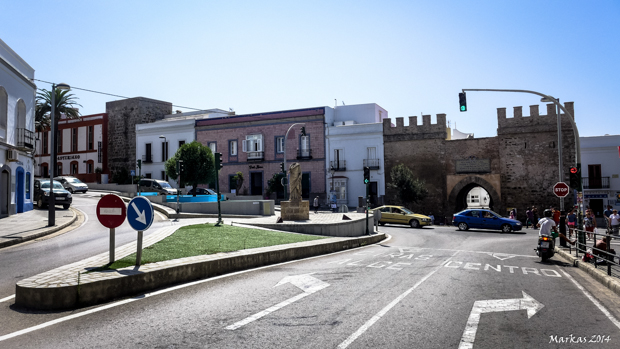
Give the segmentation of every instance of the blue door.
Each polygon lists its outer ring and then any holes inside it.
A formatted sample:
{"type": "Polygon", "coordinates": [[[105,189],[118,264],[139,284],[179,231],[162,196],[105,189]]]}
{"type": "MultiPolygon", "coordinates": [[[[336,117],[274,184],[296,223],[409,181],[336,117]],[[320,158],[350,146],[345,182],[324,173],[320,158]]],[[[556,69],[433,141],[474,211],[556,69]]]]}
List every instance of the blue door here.
{"type": "Polygon", "coordinates": [[[470,210],[471,217],[466,217],[468,218],[466,222],[470,228],[481,228],[482,224],[481,211],[476,210],[472,210],[471,212],[470,210]]]}
{"type": "Polygon", "coordinates": [[[24,170],[21,166],[16,169],[16,191],[15,189],[16,197],[16,213],[23,213],[24,211],[25,184],[24,181],[24,170]]]}

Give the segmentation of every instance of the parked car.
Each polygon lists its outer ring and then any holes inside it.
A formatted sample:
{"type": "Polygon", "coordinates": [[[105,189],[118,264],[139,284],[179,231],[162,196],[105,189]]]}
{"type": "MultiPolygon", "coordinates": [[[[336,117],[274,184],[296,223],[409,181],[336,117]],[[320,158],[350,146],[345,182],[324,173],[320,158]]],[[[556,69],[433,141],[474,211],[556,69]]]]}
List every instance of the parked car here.
{"type": "Polygon", "coordinates": [[[488,209],[467,209],[453,215],[453,225],[459,228],[459,230],[466,230],[471,228],[476,229],[487,229],[500,230],[505,233],[508,233],[512,231],[518,231],[522,229],[522,223],[517,220],[506,218],[488,209]]]}
{"type": "Polygon", "coordinates": [[[141,192],[156,192],[160,195],[177,195],[177,189],[175,189],[167,182],[163,180],[151,179],[141,179],[139,183],[139,188],[141,192]]]}
{"type": "Polygon", "coordinates": [[[420,228],[427,225],[431,225],[431,221],[430,217],[421,214],[417,214],[402,206],[396,206],[386,205],[375,208],[374,210],[379,210],[381,213],[381,218],[378,223],[381,225],[385,225],[386,223],[399,224],[405,224],[410,226],[413,228],[420,228]]]}
{"type": "Polygon", "coordinates": [[[84,183],[78,179],[74,177],[68,176],[58,176],[60,177],[55,177],[54,180],[60,182],[65,189],[72,193],[78,192],[82,192],[84,193],[88,191],[88,185],[84,183]]]}
{"type": "MultiPolygon", "coordinates": [[[[197,187],[199,188],[195,188],[196,194],[197,195],[216,195],[217,197],[217,193],[213,190],[208,188],[203,188],[197,187]]],[[[188,195],[193,195],[194,193],[194,189],[190,189],[188,192],[188,195]]],[[[226,202],[227,198],[226,196],[222,194],[222,197],[221,200],[226,202]]]]}
{"type": "MultiPolygon", "coordinates": [[[[50,180],[38,179],[34,181],[34,200],[36,203],[38,208],[41,209],[47,206],[49,201],[50,180]]],[[[68,209],[72,202],[72,196],[70,192],[64,189],[61,183],[57,181],[53,181],[53,190],[55,201],[55,205],[62,205],[64,209],[68,209]]]]}

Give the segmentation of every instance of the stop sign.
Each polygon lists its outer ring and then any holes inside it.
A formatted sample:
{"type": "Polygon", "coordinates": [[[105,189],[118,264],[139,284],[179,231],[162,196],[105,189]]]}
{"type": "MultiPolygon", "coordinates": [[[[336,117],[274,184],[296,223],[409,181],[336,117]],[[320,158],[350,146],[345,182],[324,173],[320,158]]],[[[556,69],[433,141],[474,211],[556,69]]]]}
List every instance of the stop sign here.
{"type": "Polygon", "coordinates": [[[96,212],[98,218],[101,224],[108,228],[115,228],[121,225],[125,221],[126,215],[126,207],[124,202],[119,196],[112,194],[108,194],[101,198],[98,202],[96,212]]]}
{"type": "Polygon", "coordinates": [[[568,195],[570,190],[569,191],[569,186],[565,183],[561,182],[557,182],[553,187],[553,193],[558,197],[562,198],[568,195]]]}

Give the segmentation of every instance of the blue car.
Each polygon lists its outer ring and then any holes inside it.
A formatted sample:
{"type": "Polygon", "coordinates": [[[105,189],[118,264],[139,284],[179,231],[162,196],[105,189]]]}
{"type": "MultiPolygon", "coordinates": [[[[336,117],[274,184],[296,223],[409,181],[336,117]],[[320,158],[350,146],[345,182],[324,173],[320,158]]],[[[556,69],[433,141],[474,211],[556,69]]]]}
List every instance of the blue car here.
{"type": "Polygon", "coordinates": [[[453,215],[453,225],[459,228],[459,230],[478,229],[485,229],[500,230],[505,233],[509,233],[513,231],[518,231],[522,229],[522,225],[520,221],[503,217],[500,215],[488,209],[467,209],[453,215]]]}

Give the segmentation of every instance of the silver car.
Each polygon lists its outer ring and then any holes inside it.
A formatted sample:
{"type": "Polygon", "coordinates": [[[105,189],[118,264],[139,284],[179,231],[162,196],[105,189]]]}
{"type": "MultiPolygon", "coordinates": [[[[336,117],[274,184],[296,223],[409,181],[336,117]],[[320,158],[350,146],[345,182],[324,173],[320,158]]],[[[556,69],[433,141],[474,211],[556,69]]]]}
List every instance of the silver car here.
{"type": "Polygon", "coordinates": [[[61,176],[53,178],[54,180],[60,182],[65,189],[71,193],[75,193],[80,192],[84,193],[88,191],[88,185],[84,183],[78,179],[74,177],[68,176],[61,176]]]}

